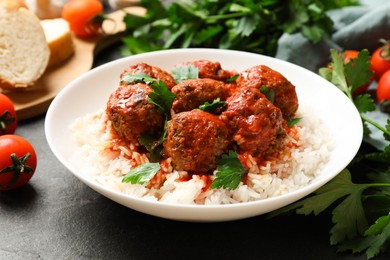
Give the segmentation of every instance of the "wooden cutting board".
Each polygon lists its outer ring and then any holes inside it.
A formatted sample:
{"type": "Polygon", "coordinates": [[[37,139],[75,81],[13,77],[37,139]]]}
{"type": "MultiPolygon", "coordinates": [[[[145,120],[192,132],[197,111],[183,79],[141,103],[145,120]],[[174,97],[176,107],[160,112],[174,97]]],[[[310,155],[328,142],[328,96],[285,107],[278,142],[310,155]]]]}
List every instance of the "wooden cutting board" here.
{"type": "MultiPolygon", "coordinates": [[[[25,120],[45,113],[54,97],[69,83],[92,68],[95,49],[99,44],[104,45],[104,41],[106,41],[108,37],[99,37],[88,39],[81,39],[73,36],[75,51],[73,56],[60,66],[48,69],[44,74],[32,87],[27,90],[4,93],[13,101],[17,114],[19,120],[25,120]]],[[[109,14],[107,15],[115,21],[115,27],[112,21],[106,21],[103,25],[104,29],[111,35],[124,31],[125,27],[122,21],[125,14],[125,12],[142,15],[146,12],[142,7],[130,7],[128,8],[122,9],[109,14]]]]}

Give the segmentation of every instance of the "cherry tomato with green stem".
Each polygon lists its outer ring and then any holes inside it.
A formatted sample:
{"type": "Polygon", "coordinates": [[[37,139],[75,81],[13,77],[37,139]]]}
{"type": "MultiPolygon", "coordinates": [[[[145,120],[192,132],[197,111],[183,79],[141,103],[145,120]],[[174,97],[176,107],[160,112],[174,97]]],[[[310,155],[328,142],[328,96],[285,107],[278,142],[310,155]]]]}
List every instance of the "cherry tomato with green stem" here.
{"type": "Polygon", "coordinates": [[[36,153],[32,145],[25,139],[17,135],[2,135],[0,138],[0,190],[9,190],[18,188],[26,184],[30,180],[34,173],[36,169],[37,163],[37,158],[36,153]]]}
{"type": "Polygon", "coordinates": [[[17,126],[17,116],[14,105],[10,98],[5,95],[1,93],[0,94],[0,135],[10,134],[14,133],[17,126]]]}

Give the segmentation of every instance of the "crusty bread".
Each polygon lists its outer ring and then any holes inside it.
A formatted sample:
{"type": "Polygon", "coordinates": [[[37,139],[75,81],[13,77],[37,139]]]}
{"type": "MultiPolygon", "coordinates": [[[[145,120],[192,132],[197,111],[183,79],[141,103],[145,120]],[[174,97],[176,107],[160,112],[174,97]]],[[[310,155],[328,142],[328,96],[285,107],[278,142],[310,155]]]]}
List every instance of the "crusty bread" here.
{"type": "Polygon", "coordinates": [[[46,69],[49,59],[50,51],[40,22],[36,15],[18,3],[18,1],[8,0],[0,0],[0,88],[5,89],[9,89],[24,88],[32,86],[43,74],[46,69]]]}
{"type": "Polygon", "coordinates": [[[60,65],[66,61],[70,57],[71,57],[74,52],[74,46],[73,39],[71,34],[69,25],[67,21],[61,18],[54,19],[49,19],[41,20],[41,24],[44,30],[47,42],[50,49],[50,57],[48,67],[52,67],[55,66],[60,65]]]}

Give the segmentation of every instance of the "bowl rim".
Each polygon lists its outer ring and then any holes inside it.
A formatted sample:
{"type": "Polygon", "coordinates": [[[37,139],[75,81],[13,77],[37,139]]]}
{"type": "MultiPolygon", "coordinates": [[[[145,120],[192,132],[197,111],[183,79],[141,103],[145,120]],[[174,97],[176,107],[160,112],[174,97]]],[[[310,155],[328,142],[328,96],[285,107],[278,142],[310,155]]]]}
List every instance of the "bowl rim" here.
{"type": "MultiPolygon", "coordinates": [[[[188,48],[184,49],[173,49],[156,51],[125,57],[112,61],[106,63],[90,70],[72,81],[56,96],[50,105],[46,114],[44,129],[47,141],[51,150],[55,156],[71,173],[88,186],[100,193],[102,189],[116,198],[135,201],[153,206],[177,208],[196,210],[200,211],[209,210],[232,209],[257,206],[266,203],[272,203],[287,199],[293,199],[287,205],[311,193],[332,179],[344,169],[347,165],[338,165],[333,174],[328,174],[320,179],[311,182],[303,187],[291,192],[277,196],[253,201],[232,204],[210,205],[186,204],[179,204],[170,202],[156,201],[144,198],[114,190],[92,180],[88,177],[77,171],[66,160],[61,153],[55,146],[54,140],[55,134],[53,127],[54,119],[56,111],[63,98],[71,91],[78,87],[78,83],[87,79],[92,75],[103,71],[110,67],[136,59],[148,58],[163,54],[192,53],[214,53],[224,55],[228,54],[241,55],[255,55],[267,61],[271,60],[279,64],[300,70],[306,73],[314,75],[325,84],[329,85],[330,83],[313,72],[297,65],[280,59],[259,54],[241,51],[204,48],[188,48]]],[[[360,139],[360,142],[356,141],[351,153],[343,159],[349,163],[357,153],[363,138],[363,127],[361,124],[361,128],[355,129],[355,138],[360,139]]],[[[360,120],[360,116],[356,109],[346,96],[344,98],[350,102],[347,106],[353,106],[356,111],[354,116],[360,120]]],[[[109,197],[112,200],[117,200],[109,197]]]]}

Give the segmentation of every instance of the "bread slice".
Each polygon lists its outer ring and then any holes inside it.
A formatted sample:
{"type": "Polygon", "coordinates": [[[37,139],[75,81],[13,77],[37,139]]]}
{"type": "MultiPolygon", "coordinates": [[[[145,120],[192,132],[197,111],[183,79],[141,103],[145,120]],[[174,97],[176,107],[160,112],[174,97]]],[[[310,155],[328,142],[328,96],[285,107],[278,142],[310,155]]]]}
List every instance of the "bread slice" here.
{"type": "Polygon", "coordinates": [[[47,42],[50,49],[50,57],[48,67],[51,67],[63,64],[69,57],[71,57],[74,52],[74,46],[73,39],[71,34],[69,25],[67,21],[61,18],[57,18],[53,19],[49,19],[41,20],[41,24],[44,30],[47,42]]]}
{"type": "Polygon", "coordinates": [[[41,77],[46,69],[49,60],[50,52],[43,29],[37,16],[29,10],[19,4],[18,1],[8,0],[0,0],[0,88],[5,89],[13,89],[30,87],[41,77]]]}

